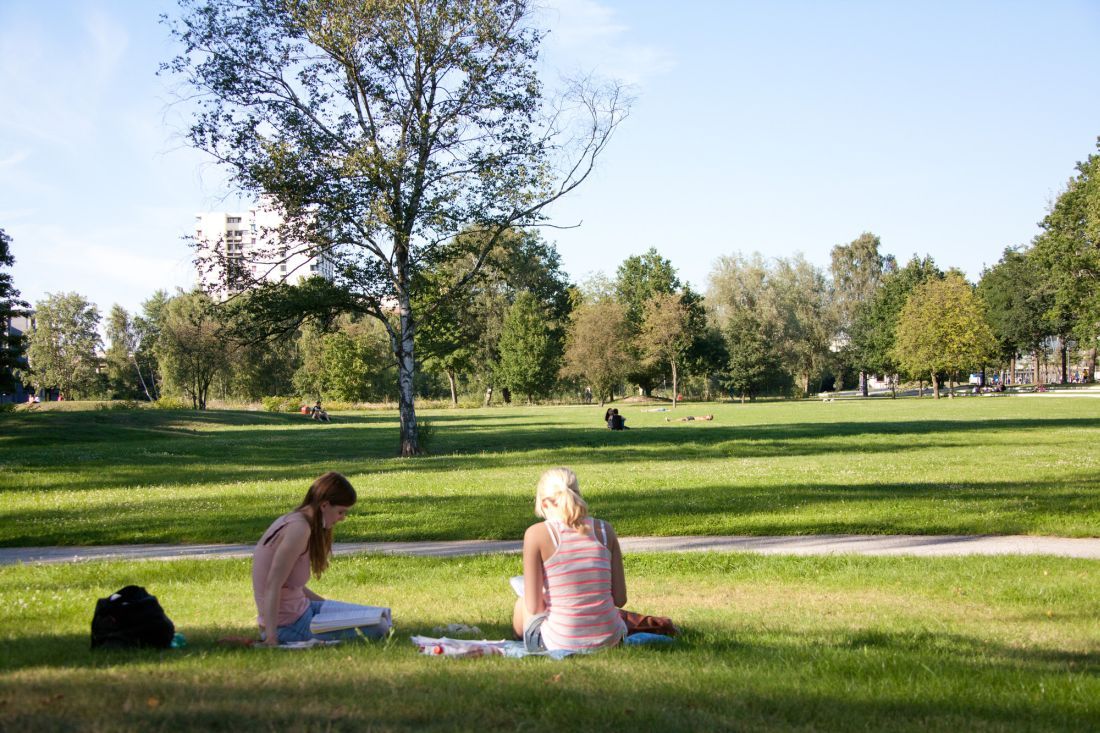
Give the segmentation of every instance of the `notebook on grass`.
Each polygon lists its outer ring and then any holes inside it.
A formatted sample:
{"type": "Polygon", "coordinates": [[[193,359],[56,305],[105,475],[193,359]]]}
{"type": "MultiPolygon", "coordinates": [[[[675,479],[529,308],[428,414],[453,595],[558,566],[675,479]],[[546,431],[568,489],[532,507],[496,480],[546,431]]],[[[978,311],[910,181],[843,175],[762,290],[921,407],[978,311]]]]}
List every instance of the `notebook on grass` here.
{"type": "Polygon", "coordinates": [[[363,605],[326,600],[322,605],[319,613],[313,616],[310,623],[310,632],[317,634],[351,628],[367,626],[375,626],[392,621],[390,608],[363,605]]]}

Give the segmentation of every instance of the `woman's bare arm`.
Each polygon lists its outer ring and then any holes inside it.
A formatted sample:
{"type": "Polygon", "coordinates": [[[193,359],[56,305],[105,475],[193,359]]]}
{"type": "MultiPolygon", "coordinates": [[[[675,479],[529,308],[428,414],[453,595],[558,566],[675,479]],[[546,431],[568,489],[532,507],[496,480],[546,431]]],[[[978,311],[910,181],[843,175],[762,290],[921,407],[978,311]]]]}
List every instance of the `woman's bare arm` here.
{"type": "Polygon", "coordinates": [[[273,646],[278,644],[277,634],[278,616],[282,589],[299,557],[306,551],[311,532],[307,522],[290,521],[277,539],[278,545],[275,550],[270,568],[264,585],[263,614],[265,637],[264,645],[273,646]]]}

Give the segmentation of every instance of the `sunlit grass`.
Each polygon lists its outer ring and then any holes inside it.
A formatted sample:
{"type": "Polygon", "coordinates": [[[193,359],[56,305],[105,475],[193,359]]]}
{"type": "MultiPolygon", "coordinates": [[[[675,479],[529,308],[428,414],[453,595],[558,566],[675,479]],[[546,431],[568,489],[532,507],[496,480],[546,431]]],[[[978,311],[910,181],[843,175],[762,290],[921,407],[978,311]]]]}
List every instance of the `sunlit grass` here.
{"type": "Polygon", "coordinates": [[[0,545],[95,544],[115,542],[249,542],[302,495],[311,478],[331,468],[349,474],[363,498],[338,535],[341,540],[488,539],[518,538],[530,519],[533,488],[540,471],[555,464],[574,467],[595,513],[612,521],[623,535],[867,533],[1024,533],[1095,537],[1100,531],[1100,401],[1088,399],[965,398],[961,399],[743,405],[684,405],[674,413],[646,412],[639,406],[622,406],[631,430],[616,434],[603,428],[597,406],[422,411],[432,425],[431,456],[412,460],[395,458],[397,415],[383,412],[339,414],[330,426],[292,415],[245,412],[94,411],[0,414],[0,545]],[[666,423],[665,416],[714,413],[714,422],[666,423]]]}
{"type": "Polygon", "coordinates": [[[518,570],[519,558],[500,556],[447,560],[369,556],[338,559],[316,589],[335,597],[393,606],[398,632],[389,644],[347,646],[301,653],[221,648],[213,642],[224,634],[254,634],[247,561],[116,562],[0,568],[0,729],[9,730],[574,730],[822,730],[1091,730],[1100,722],[1100,597],[1095,562],[1052,558],[784,558],[735,555],[650,555],[626,558],[631,608],[670,615],[687,630],[682,642],[669,649],[637,648],[566,660],[453,660],[419,657],[406,637],[452,621],[478,625],[489,639],[506,635],[512,597],[504,578],[518,570]],[[184,651],[89,652],[88,625],[95,599],[133,581],[155,592],[190,643],[184,651]]]}

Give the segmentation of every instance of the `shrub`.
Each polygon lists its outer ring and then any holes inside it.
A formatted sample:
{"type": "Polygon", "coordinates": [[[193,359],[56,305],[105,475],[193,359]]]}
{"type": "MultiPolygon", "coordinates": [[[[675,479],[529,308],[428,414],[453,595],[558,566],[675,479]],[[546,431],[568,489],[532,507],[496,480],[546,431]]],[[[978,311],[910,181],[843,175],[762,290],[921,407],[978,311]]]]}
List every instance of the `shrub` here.
{"type": "Polygon", "coordinates": [[[95,409],[99,411],[116,410],[130,410],[141,409],[142,404],[134,400],[113,400],[111,401],[104,401],[96,403],[95,409]]]}
{"type": "Polygon", "coordinates": [[[424,454],[429,454],[435,427],[427,420],[422,418],[417,420],[418,440],[420,448],[424,454]]]}
{"type": "Polygon", "coordinates": [[[297,412],[301,409],[302,401],[297,397],[273,396],[269,396],[262,399],[263,410],[269,412],[297,412]]]}
{"type": "Polygon", "coordinates": [[[168,396],[162,396],[152,404],[153,408],[164,410],[181,410],[190,408],[191,404],[178,397],[168,396]]]}

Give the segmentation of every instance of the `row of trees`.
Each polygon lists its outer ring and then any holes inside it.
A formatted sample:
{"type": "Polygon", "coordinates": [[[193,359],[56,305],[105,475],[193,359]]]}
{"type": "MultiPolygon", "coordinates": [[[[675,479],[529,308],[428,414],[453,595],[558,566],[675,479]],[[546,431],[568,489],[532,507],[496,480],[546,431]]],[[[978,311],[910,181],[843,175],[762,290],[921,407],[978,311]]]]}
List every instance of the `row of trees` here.
{"type": "MultiPolygon", "coordinates": [[[[499,390],[506,401],[515,393],[530,402],[556,393],[580,393],[586,386],[600,401],[635,387],[646,393],[665,382],[676,400],[685,375],[704,398],[716,384],[747,400],[762,394],[804,394],[827,386],[840,388],[875,372],[929,380],[938,397],[941,378],[1012,361],[1021,352],[1039,357],[1054,338],[1064,359],[1080,333],[1088,338],[1090,303],[1087,298],[1066,309],[1059,300],[1060,269],[1043,264],[1055,235],[1063,246],[1069,237],[1059,227],[1067,198],[1089,182],[1091,159],[1055,206],[1033,248],[1008,251],[974,288],[957,272],[940,270],[931,259],[914,257],[901,268],[871,233],[833,249],[828,274],[800,256],[767,260],[760,255],[723,257],[715,264],[705,299],[681,283],[672,264],[654,249],[623,261],[613,280],[598,276],[579,287],[567,282],[555,248],[531,231],[508,230],[460,295],[432,285],[479,247],[461,240],[443,257],[420,273],[422,293],[439,299],[419,328],[422,371],[416,392],[429,396],[499,390]]],[[[311,322],[280,339],[248,339],[255,329],[249,295],[219,306],[201,292],[169,295],[161,290],[133,316],[115,304],[103,326],[109,346],[103,351],[97,307],[75,293],[53,294],[35,305],[37,327],[27,342],[30,381],[39,389],[56,389],[72,397],[158,398],[162,394],[183,396],[201,410],[211,394],[243,401],[281,394],[350,401],[394,400],[396,375],[389,334],[374,321],[344,313],[328,323],[311,322]]],[[[1090,271],[1080,266],[1072,293],[1096,296],[1077,284],[1090,271]]],[[[18,305],[7,277],[8,309],[18,305]]]]}
{"type": "MultiPolygon", "coordinates": [[[[650,391],[667,371],[677,395],[682,374],[708,384],[719,380],[750,397],[763,391],[796,391],[888,366],[931,374],[959,366],[911,361],[901,317],[923,283],[905,291],[916,270],[894,267],[871,235],[837,249],[828,275],[799,257],[783,260],[735,256],[719,264],[706,301],[679,283],[673,269],[654,252],[623,264],[614,283],[570,290],[549,266],[534,274],[513,266],[526,233],[543,222],[543,208],[582,184],[630,107],[618,86],[577,82],[549,95],[538,78],[536,61],[542,33],[532,25],[527,0],[400,0],[384,3],[270,3],[259,0],[180,0],[181,14],[168,22],[182,49],[162,70],[178,77],[195,112],[189,140],[226,167],[238,188],[273,200],[284,220],[277,246],[260,257],[266,270],[299,254],[327,257],[335,266],[335,281],[311,280],[300,286],[257,282],[216,317],[193,294],[167,299],[194,324],[179,343],[206,343],[206,333],[226,329],[216,343],[279,344],[297,354],[278,363],[293,363],[291,383],[305,364],[331,365],[324,390],[371,355],[359,339],[384,333],[400,406],[402,456],[419,453],[414,395],[431,384],[417,367],[446,376],[452,395],[474,383],[537,398],[562,374],[590,386],[602,397],[622,382],[650,391]]],[[[1088,312],[1081,289],[1079,236],[1094,237],[1089,211],[1093,184],[1074,187],[1064,215],[1050,220],[1044,260],[1068,269],[1053,302],[1080,318],[1088,312]]],[[[216,376],[186,379],[169,375],[170,364],[189,363],[166,352],[173,339],[162,331],[154,341],[162,383],[192,392],[197,407],[216,376]]],[[[206,267],[248,278],[248,270],[214,252],[206,267]]],[[[222,368],[228,357],[196,361],[195,368],[222,368]]],[[[535,241],[547,260],[553,249],[535,241]]]]}

